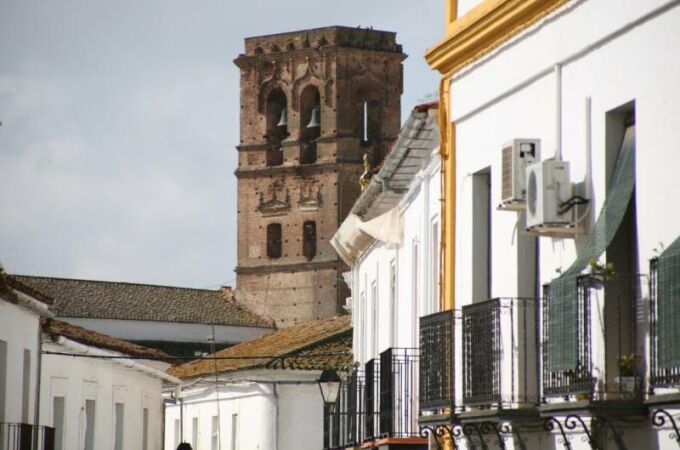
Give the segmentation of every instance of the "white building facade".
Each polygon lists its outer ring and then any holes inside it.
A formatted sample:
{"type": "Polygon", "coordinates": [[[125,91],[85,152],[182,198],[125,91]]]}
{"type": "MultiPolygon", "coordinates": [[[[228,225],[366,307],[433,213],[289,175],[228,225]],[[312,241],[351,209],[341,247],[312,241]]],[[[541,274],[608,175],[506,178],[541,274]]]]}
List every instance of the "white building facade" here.
{"type": "Polygon", "coordinates": [[[361,195],[333,238],[332,243],[342,258],[351,268],[346,277],[351,289],[351,296],[347,302],[352,314],[355,368],[346,383],[338,414],[352,417],[345,422],[338,418],[336,442],[332,440],[327,448],[359,446],[365,441],[371,441],[376,445],[403,445],[421,448],[426,441],[420,437],[417,424],[418,398],[419,318],[439,311],[440,189],[440,172],[438,148],[437,105],[418,106],[406,122],[394,147],[361,195]],[[394,380],[388,389],[388,378],[394,380]]]}
{"type": "Polygon", "coordinates": [[[175,450],[181,441],[190,443],[193,449],[232,450],[268,449],[291,450],[317,450],[323,447],[323,403],[316,380],[321,375],[319,371],[252,370],[229,376],[220,375],[217,384],[206,381],[195,386],[182,389],[182,393],[175,405],[167,405],[166,413],[165,450],[175,450]]]}
{"type": "Polygon", "coordinates": [[[41,336],[40,322],[41,314],[47,313],[47,305],[33,297],[17,290],[8,288],[7,292],[0,294],[0,425],[0,432],[4,436],[0,442],[0,448],[13,430],[9,424],[24,424],[37,425],[38,392],[36,388],[38,382],[39,366],[39,344],[41,336]]]}
{"type": "Polygon", "coordinates": [[[454,435],[458,448],[497,444],[503,448],[568,449],[677,449],[679,360],[669,345],[680,322],[674,311],[680,303],[680,269],[675,256],[680,227],[680,213],[676,207],[674,181],[680,168],[674,133],[680,124],[674,105],[679,101],[680,2],[663,0],[644,1],[573,0],[543,3],[544,14],[526,15],[517,3],[503,11],[501,2],[462,1],[446,42],[453,55],[464,45],[456,40],[466,32],[488,46],[450,64],[444,79],[455,164],[455,274],[453,394],[447,418],[430,430],[454,435]],[[502,38],[500,30],[511,21],[524,22],[502,38]]]}
{"type": "Polygon", "coordinates": [[[203,359],[192,361],[170,369],[170,373],[182,378],[183,384],[166,405],[164,449],[173,450],[182,442],[187,442],[196,450],[318,450],[323,448],[333,425],[324,422],[326,407],[317,381],[325,368],[340,371],[352,365],[351,348],[352,332],[348,315],[290,326],[217,352],[203,359]]]}
{"type": "MultiPolygon", "coordinates": [[[[163,385],[169,390],[180,384],[180,380],[165,373],[170,364],[153,359],[137,359],[146,357],[153,358],[153,354],[137,353],[133,348],[125,353],[108,349],[100,345],[87,344],[56,333],[48,327],[42,349],[44,353],[42,358],[40,422],[55,429],[55,450],[77,449],[88,450],[117,450],[127,449],[158,450],[162,448],[163,434],[163,385]]],[[[76,329],[71,326],[64,324],[67,329],[76,329]]]]}

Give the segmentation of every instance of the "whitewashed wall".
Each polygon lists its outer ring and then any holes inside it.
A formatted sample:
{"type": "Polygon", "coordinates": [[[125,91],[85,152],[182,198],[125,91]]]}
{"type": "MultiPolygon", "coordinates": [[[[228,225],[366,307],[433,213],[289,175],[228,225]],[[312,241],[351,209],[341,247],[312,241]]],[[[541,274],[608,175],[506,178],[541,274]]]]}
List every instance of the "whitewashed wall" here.
{"type": "MultiPolygon", "coordinates": [[[[495,210],[500,201],[501,169],[501,144],[513,138],[541,138],[543,159],[553,157],[556,147],[556,80],[554,65],[562,66],[562,155],[571,165],[572,181],[583,182],[586,174],[586,97],[592,98],[592,219],[597,217],[606,195],[605,163],[606,113],[630,102],[635,104],[636,128],[636,200],[640,271],[646,273],[659,241],[667,246],[680,234],[680,212],[677,207],[677,179],[680,163],[676,134],[680,124],[677,106],[680,102],[680,2],[663,0],[575,0],[454,77],[451,88],[452,119],[456,124],[457,184],[456,239],[456,309],[472,302],[473,293],[472,246],[473,173],[491,167],[491,214],[492,272],[491,297],[515,297],[521,295],[522,287],[517,278],[521,255],[518,251],[518,235],[523,227],[515,213],[495,210]]],[[[562,239],[542,237],[540,241],[539,277],[541,285],[558,276],[556,269],[568,269],[586,238],[562,239]]],[[[659,433],[648,427],[625,434],[635,448],[673,448],[667,430],[659,433]]]]}
{"type": "MultiPolygon", "coordinates": [[[[162,449],[162,421],[163,417],[162,396],[162,381],[138,370],[126,367],[122,364],[111,360],[53,355],[43,355],[42,365],[40,424],[50,426],[54,425],[53,397],[65,397],[65,406],[64,443],[62,448],[78,450],[84,448],[85,420],[85,400],[95,400],[95,430],[94,441],[96,450],[110,450],[114,448],[114,402],[124,403],[123,449],[142,449],[142,421],[143,408],[148,408],[148,450],[158,450],[162,449]]],[[[55,343],[43,343],[43,349],[47,351],[73,353],[73,351],[55,343]]]]}
{"type": "MultiPolygon", "coordinates": [[[[453,119],[456,123],[456,140],[458,167],[456,257],[461,270],[471,263],[472,209],[471,174],[491,165],[492,171],[492,207],[500,204],[501,144],[514,137],[536,137],[542,140],[543,158],[553,156],[555,148],[555,79],[552,69],[555,63],[562,63],[563,117],[563,159],[570,161],[573,181],[583,181],[586,168],[585,132],[585,98],[592,97],[592,144],[593,208],[596,218],[605,196],[605,113],[635,100],[636,116],[636,191],[640,268],[645,271],[658,243],[670,244],[680,231],[680,212],[675,208],[676,192],[667,184],[676,177],[680,167],[675,135],[680,123],[676,108],[680,100],[680,60],[676,57],[680,47],[680,7],[676,6],[641,23],[633,22],[638,18],[669,2],[653,0],[642,2],[623,0],[591,0],[571,3],[549,26],[538,27],[454,79],[452,86],[453,119]],[[590,51],[588,45],[599,44],[590,51]]],[[[516,213],[492,211],[493,272],[492,296],[513,296],[517,291],[516,213]]],[[[543,284],[555,277],[557,268],[566,269],[575,258],[577,246],[583,245],[583,240],[541,238],[540,279],[543,284]]],[[[471,297],[471,271],[457,270],[456,297],[461,305],[471,297]]]]}
{"type": "MultiPolygon", "coordinates": [[[[439,156],[435,150],[429,165],[420,172],[400,205],[404,221],[404,233],[403,244],[398,248],[391,248],[378,241],[363,254],[352,268],[352,316],[354,331],[354,356],[357,361],[364,363],[390,347],[409,348],[419,347],[418,336],[418,318],[438,310],[438,271],[433,258],[433,223],[440,230],[440,204],[441,192],[439,156]],[[395,264],[397,293],[395,304],[390,303],[390,264],[395,264]],[[377,321],[374,317],[375,310],[372,285],[377,285],[377,321]],[[416,293],[418,301],[413,301],[416,293]]],[[[434,238],[439,240],[439,231],[434,238]]]]}
{"type": "MultiPolygon", "coordinates": [[[[100,319],[74,318],[60,317],[60,319],[73,324],[126,340],[151,340],[207,343],[209,338],[212,337],[213,327],[209,324],[175,323],[146,321],[100,319]]],[[[237,343],[252,339],[266,333],[271,332],[272,329],[240,326],[214,325],[216,342],[225,343],[237,343]]]]}
{"type": "Polygon", "coordinates": [[[0,404],[0,418],[0,422],[16,423],[21,422],[33,424],[35,409],[37,373],[39,328],[39,314],[33,310],[4,301],[0,299],[0,340],[6,342],[7,352],[7,377],[5,391],[5,405],[0,404]],[[28,408],[22,418],[24,354],[25,349],[30,350],[30,378],[28,386],[28,408]]]}
{"type": "Polygon", "coordinates": [[[198,418],[198,441],[195,450],[212,450],[212,422],[214,416],[219,416],[219,450],[320,450],[323,446],[323,402],[316,379],[321,375],[319,371],[260,370],[237,373],[231,376],[220,377],[220,386],[217,393],[214,384],[210,385],[209,376],[199,386],[185,388],[180,397],[182,401],[166,407],[165,450],[174,450],[177,444],[176,438],[183,435],[183,440],[192,444],[193,430],[193,419],[198,418]],[[232,426],[234,413],[238,417],[236,430],[232,426]],[[182,434],[175,430],[178,423],[183,430],[182,434]]]}

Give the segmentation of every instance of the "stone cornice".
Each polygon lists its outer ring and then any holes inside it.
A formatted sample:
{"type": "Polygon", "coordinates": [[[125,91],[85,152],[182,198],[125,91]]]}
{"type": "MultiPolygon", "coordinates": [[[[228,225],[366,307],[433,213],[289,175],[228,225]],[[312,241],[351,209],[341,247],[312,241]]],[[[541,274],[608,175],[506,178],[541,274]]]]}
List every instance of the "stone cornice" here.
{"type": "Polygon", "coordinates": [[[445,76],[449,76],[481,57],[508,40],[513,36],[564,4],[570,0],[485,0],[471,11],[449,25],[446,37],[426,52],[425,57],[430,66],[445,76]]]}
{"type": "Polygon", "coordinates": [[[240,266],[235,269],[235,273],[242,275],[257,274],[283,272],[293,272],[308,271],[328,269],[336,269],[341,262],[338,260],[325,260],[327,261],[297,263],[279,264],[272,264],[256,266],[240,266]]]}
{"type": "Polygon", "coordinates": [[[341,160],[334,162],[297,165],[288,166],[284,165],[276,166],[259,167],[246,169],[238,169],[234,171],[237,178],[252,178],[290,174],[303,175],[326,172],[335,170],[342,166],[346,166],[350,165],[355,166],[361,165],[362,161],[348,161],[341,160]]]}

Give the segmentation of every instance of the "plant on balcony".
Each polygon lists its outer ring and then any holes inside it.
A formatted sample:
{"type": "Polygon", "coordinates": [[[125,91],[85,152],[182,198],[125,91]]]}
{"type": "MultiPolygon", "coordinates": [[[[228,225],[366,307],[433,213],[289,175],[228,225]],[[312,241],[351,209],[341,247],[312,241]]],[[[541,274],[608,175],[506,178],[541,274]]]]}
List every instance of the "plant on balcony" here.
{"type": "Polygon", "coordinates": [[[636,357],[635,353],[631,353],[626,355],[623,355],[618,358],[619,374],[622,377],[631,377],[635,376],[636,362],[636,357]]]}
{"type": "Polygon", "coordinates": [[[618,358],[618,365],[619,375],[615,378],[621,392],[630,393],[634,393],[638,383],[638,378],[636,375],[636,366],[637,360],[635,352],[629,354],[623,355],[618,358]]]}
{"type": "Polygon", "coordinates": [[[601,287],[609,279],[614,278],[616,274],[613,263],[601,263],[594,257],[589,260],[590,271],[590,275],[591,281],[593,285],[601,287]]]}

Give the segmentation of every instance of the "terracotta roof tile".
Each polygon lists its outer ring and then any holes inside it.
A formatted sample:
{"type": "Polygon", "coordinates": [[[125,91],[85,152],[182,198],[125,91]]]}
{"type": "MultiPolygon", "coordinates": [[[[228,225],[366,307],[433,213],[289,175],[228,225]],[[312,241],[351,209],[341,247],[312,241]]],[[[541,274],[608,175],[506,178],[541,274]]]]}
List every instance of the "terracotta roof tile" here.
{"type": "Polygon", "coordinates": [[[223,289],[222,291],[129,283],[12,275],[14,279],[53,298],[55,304],[50,308],[58,317],[128,320],[138,320],[183,323],[196,323],[273,328],[271,321],[255,314],[234,299],[231,289],[223,289]]]}
{"type": "Polygon", "coordinates": [[[148,357],[149,359],[160,360],[167,362],[172,362],[173,358],[169,355],[159,350],[147,348],[121,339],[112,337],[104,334],[65,322],[53,319],[48,319],[42,325],[43,331],[53,337],[57,336],[61,336],[80,343],[86,345],[114,351],[136,357],[148,357]]]}
{"type": "Polygon", "coordinates": [[[264,367],[271,368],[289,368],[307,370],[330,368],[338,369],[351,364],[351,316],[340,316],[332,318],[314,321],[285,328],[233,346],[217,352],[214,356],[235,359],[202,359],[189,362],[169,369],[169,374],[182,378],[195,377],[203,375],[214,374],[216,369],[220,373],[264,367]],[[313,355],[322,353],[344,353],[344,355],[327,355],[310,358],[291,358],[297,355],[313,355]],[[236,357],[245,357],[248,359],[240,359],[236,357]],[[256,358],[263,355],[266,358],[256,358]]]}

